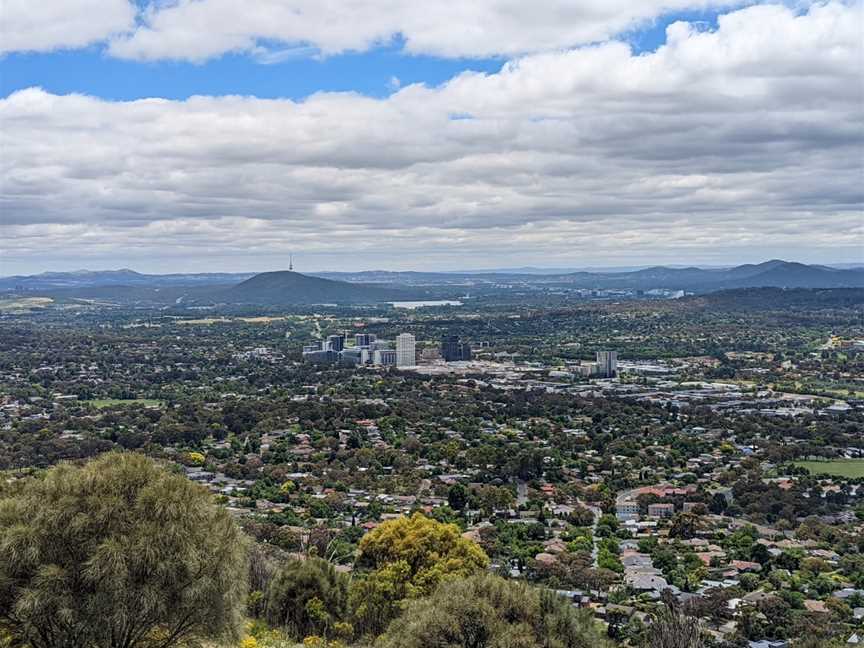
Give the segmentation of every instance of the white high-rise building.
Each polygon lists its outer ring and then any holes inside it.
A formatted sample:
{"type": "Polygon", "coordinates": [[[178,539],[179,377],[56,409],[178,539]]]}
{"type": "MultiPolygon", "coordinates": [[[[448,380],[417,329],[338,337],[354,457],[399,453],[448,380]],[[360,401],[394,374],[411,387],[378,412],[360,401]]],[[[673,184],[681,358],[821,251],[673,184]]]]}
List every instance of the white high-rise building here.
{"type": "Polygon", "coordinates": [[[404,333],[396,336],[396,350],[397,356],[396,367],[406,367],[416,365],[416,345],[415,338],[412,334],[404,333]]]}

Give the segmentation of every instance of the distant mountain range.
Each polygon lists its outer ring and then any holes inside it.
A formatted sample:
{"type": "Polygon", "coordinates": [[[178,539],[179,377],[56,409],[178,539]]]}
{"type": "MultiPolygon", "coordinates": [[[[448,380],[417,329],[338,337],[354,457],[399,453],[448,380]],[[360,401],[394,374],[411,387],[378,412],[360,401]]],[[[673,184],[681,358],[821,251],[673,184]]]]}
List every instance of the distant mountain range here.
{"type": "Polygon", "coordinates": [[[156,275],[139,273],[125,267],[124,269],[99,271],[81,270],[70,272],[46,272],[35,275],[0,277],[0,290],[38,290],[87,287],[114,286],[136,286],[149,287],[235,284],[255,275],[255,273],[204,273],[156,275]]]}
{"type": "Polygon", "coordinates": [[[664,288],[702,292],[726,289],[760,287],[803,288],[831,288],[864,287],[864,269],[839,269],[817,265],[809,265],[778,260],[773,260],[759,264],[749,264],[723,269],[677,268],[655,267],[628,273],[575,273],[561,277],[565,282],[587,287],[634,289],[664,288]]]}
{"type": "Polygon", "coordinates": [[[621,272],[593,272],[583,271],[555,274],[513,273],[458,273],[454,272],[438,273],[372,271],[354,273],[320,273],[319,275],[335,280],[412,285],[479,285],[493,283],[512,283],[558,285],[572,288],[646,290],[661,288],[701,292],[744,287],[826,288],[843,287],[864,287],[864,267],[842,269],[818,265],[809,265],[779,260],[772,260],[764,263],[742,265],[729,268],[668,267],[660,266],[621,272]]]}
{"type": "Polygon", "coordinates": [[[682,290],[697,293],[743,288],[864,288],[864,267],[840,268],[774,260],[726,268],[670,267],[661,266],[621,272],[592,272],[584,271],[547,274],[524,272],[441,272],[437,273],[372,271],[349,273],[317,273],[313,275],[287,271],[259,273],[217,273],[149,275],[126,269],[111,271],[83,271],[0,278],[0,292],[54,295],[76,298],[169,303],[205,303],[273,305],[336,303],[367,303],[457,296],[469,292],[473,295],[487,293],[501,294],[511,290],[541,290],[576,289],[645,291],[653,289],[682,290]]]}

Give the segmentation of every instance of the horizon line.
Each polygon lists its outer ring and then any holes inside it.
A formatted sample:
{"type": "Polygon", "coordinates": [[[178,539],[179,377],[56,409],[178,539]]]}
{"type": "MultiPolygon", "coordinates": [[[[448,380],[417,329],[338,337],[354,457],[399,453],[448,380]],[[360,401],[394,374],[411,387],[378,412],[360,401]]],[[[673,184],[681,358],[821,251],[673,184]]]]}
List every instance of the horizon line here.
{"type": "Polygon", "coordinates": [[[159,273],[138,271],[129,267],[93,268],[77,268],[73,270],[44,270],[39,273],[0,275],[2,279],[17,277],[34,277],[47,274],[59,274],[129,272],[148,276],[193,275],[223,274],[234,275],[254,275],[272,272],[295,272],[299,274],[323,274],[400,273],[439,274],[517,274],[529,271],[554,273],[590,272],[601,271],[622,273],[652,268],[687,269],[692,268],[707,270],[732,268],[748,265],[759,265],[772,262],[779,262],[809,266],[820,266],[838,269],[849,269],[857,266],[864,267],[864,261],[848,261],[825,263],[810,263],[785,259],[774,258],[758,262],[748,262],[709,264],[692,263],[688,264],[676,263],[672,264],[654,263],[627,265],[622,264],[603,266],[588,265],[580,266],[545,266],[523,265],[494,268],[462,269],[452,270],[398,270],[379,268],[370,268],[359,270],[344,270],[318,269],[301,271],[290,268],[284,268],[268,270],[226,270],[176,271],[159,273]]]}

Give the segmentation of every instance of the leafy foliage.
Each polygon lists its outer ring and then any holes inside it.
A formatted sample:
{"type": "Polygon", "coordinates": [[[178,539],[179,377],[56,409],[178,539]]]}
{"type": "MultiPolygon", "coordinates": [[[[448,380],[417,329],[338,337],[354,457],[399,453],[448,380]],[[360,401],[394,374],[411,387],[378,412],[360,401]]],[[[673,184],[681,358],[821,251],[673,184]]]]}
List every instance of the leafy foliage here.
{"type": "Polygon", "coordinates": [[[443,524],[416,512],[410,517],[402,517],[384,523],[362,538],[359,546],[360,552],[357,565],[378,569],[394,563],[404,562],[407,566],[408,591],[411,596],[430,594],[442,579],[453,576],[463,576],[488,566],[489,560],[479,545],[462,537],[459,528],[453,524],[443,524]]]}
{"type": "Polygon", "coordinates": [[[681,613],[678,609],[665,605],[655,617],[649,629],[647,637],[646,648],[703,648],[705,643],[702,637],[701,624],[699,620],[681,613]]]}
{"type": "Polygon", "coordinates": [[[345,617],[347,600],[347,579],[336,572],[332,564],[319,558],[311,558],[307,560],[290,560],[278,570],[269,585],[266,594],[265,618],[270,624],[286,628],[296,639],[317,633],[326,635],[331,626],[345,617]]]}
{"type": "Polygon", "coordinates": [[[588,615],[575,611],[567,601],[549,592],[487,574],[445,582],[431,597],[413,601],[407,607],[403,615],[391,624],[381,641],[382,648],[577,648],[601,648],[607,644],[588,615]]]}
{"type": "Polygon", "coordinates": [[[372,568],[373,572],[353,585],[351,593],[351,606],[354,611],[355,628],[362,634],[378,634],[402,610],[401,600],[430,595],[442,581],[471,574],[488,566],[489,560],[479,545],[462,537],[457,525],[441,523],[415,512],[412,516],[386,522],[362,538],[359,547],[358,565],[372,568]]]}
{"type": "Polygon", "coordinates": [[[14,642],[36,648],[109,648],[162,648],[204,638],[236,638],[241,617],[247,575],[245,538],[227,512],[214,503],[207,492],[180,475],[172,474],[142,455],[109,453],[81,467],[63,464],[49,470],[42,479],[31,479],[4,492],[0,504],[0,622],[8,627],[14,642]]]}

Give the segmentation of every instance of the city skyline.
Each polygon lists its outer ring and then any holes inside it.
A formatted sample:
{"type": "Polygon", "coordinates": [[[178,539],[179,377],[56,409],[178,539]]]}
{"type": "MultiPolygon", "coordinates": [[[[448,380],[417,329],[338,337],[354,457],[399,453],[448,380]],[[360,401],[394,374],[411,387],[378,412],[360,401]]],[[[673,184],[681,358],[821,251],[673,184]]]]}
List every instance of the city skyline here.
{"type": "Polygon", "coordinates": [[[0,0],[0,648],[470,648],[559,646],[605,648],[833,648],[864,644],[864,0],[201,0],[0,0]]]}

